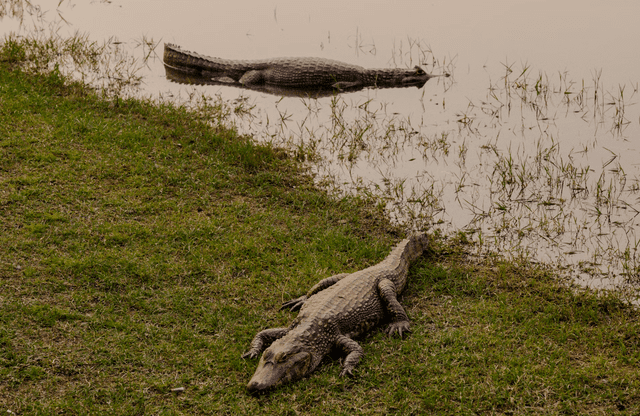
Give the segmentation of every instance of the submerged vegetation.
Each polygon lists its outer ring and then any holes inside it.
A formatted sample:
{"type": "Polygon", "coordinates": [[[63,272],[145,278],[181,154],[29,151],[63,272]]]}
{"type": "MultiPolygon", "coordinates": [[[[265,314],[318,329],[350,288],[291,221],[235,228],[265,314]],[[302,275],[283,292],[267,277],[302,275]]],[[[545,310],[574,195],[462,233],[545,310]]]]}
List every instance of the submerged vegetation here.
{"type": "MultiPolygon", "coordinates": [[[[619,211],[632,212],[639,185],[629,172],[622,154],[612,152],[598,170],[577,162],[579,155],[592,152],[593,142],[581,154],[560,148],[554,128],[562,123],[557,107],[616,138],[635,127],[629,108],[636,89],[621,86],[617,95],[608,95],[601,86],[577,86],[560,73],[560,84],[505,64],[505,78],[493,84],[486,99],[460,113],[454,129],[426,132],[371,100],[349,107],[349,98],[337,97],[328,103],[334,135],[324,136],[311,123],[321,117],[322,101],[300,100],[309,110],[308,119],[296,127],[310,136],[292,135],[284,103],[270,144],[260,144],[226,127],[231,119],[252,117],[251,104],[241,100],[231,104],[194,93],[185,104],[130,98],[125,90],[140,82],[128,56],[78,35],[72,39],[40,33],[33,36],[7,36],[0,45],[0,413],[25,414],[634,414],[640,411],[639,320],[636,308],[623,300],[623,294],[584,290],[549,267],[515,254],[509,262],[486,248],[536,233],[553,242],[573,227],[585,241],[601,238],[608,229],[620,229],[619,211]],[[391,339],[378,330],[360,341],[366,353],[353,378],[338,378],[341,354],[328,357],[311,377],[258,397],[246,395],[245,387],[257,363],[239,358],[258,329],[289,324],[292,314],[277,309],[282,301],[296,297],[323,277],[375,265],[404,234],[401,220],[423,228],[443,221],[447,191],[460,203],[474,207],[474,222],[499,220],[502,228],[433,232],[433,244],[412,269],[402,302],[412,322],[412,334],[403,340],[391,339]],[[536,126],[551,140],[531,140],[537,150],[530,158],[524,147],[505,152],[485,131],[492,123],[505,129],[515,112],[535,113],[536,126]],[[372,186],[356,171],[362,159],[382,167],[427,160],[440,167],[442,160],[461,169],[440,186],[435,173],[422,172],[423,182],[398,178],[381,169],[379,182],[372,186]],[[301,161],[325,162],[327,146],[352,173],[356,194],[326,193],[301,167],[301,161]],[[489,207],[480,205],[478,176],[486,178],[492,197],[489,207]],[[594,227],[577,216],[583,199],[598,221],[594,227]],[[478,175],[470,159],[478,151],[486,176],[478,175]],[[117,76],[102,66],[107,61],[121,69],[117,76]],[[104,80],[86,86],[94,76],[104,80]]],[[[635,246],[626,245],[629,280],[638,273],[635,246]]],[[[534,131],[526,120],[515,131],[534,131]]]]}

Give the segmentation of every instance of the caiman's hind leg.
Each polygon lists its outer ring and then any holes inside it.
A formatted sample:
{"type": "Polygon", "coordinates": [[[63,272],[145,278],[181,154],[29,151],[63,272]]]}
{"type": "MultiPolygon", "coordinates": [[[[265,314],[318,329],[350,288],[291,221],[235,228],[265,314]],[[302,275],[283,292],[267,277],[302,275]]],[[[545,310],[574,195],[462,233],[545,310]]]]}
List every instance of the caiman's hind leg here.
{"type": "Polygon", "coordinates": [[[245,72],[239,80],[239,83],[243,85],[257,85],[264,84],[264,70],[250,70],[245,72]]]}
{"type": "Polygon", "coordinates": [[[250,349],[246,353],[242,355],[242,358],[255,358],[266,348],[272,343],[276,340],[284,336],[289,332],[289,328],[272,328],[261,331],[255,336],[250,345],[250,349]]]}
{"type": "Polygon", "coordinates": [[[406,313],[397,299],[395,284],[390,279],[382,279],[378,285],[378,290],[381,297],[386,306],[387,310],[392,315],[392,321],[386,330],[389,335],[393,335],[396,333],[402,338],[403,332],[410,332],[410,323],[406,313]]]}
{"type": "Polygon", "coordinates": [[[280,309],[281,310],[289,308],[293,311],[300,309],[307,299],[313,295],[331,286],[344,278],[350,274],[348,273],[344,273],[336,275],[324,279],[319,282],[310,289],[308,293],[300,297],[290,300],[283,303],[280,309]]]}

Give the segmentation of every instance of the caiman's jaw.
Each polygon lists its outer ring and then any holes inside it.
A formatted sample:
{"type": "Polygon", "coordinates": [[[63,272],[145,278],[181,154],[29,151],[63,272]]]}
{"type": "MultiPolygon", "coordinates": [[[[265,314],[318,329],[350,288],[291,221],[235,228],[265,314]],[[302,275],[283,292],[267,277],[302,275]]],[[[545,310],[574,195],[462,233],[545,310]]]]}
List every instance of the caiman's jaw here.
{"type": "Polygon", "coordinates": [[[247,387],[249,393],[257,393],[268,389],[277,385],[299,379],[311,372],[312,354],[306,351],[292,350],[284,351],[282,346],[276,345],[277,341],[271,347],[264,351],[257,368],[247,387]]]}
{"type": "Polygon", "coordinates": [[[426,73],[423,69],[418,66],[416,66],[413,70],[409,71],[408,69],[401,79],[401,83],[406,86],[416,86],[419,88],[423,86],[427,82],[430,77],[430,75],[426,73]]]}
{"type": "Polygon", "coordinates": [[[416,86],[420,88],[432,77],[449,77],[449,74],[433,75],[426,73],[420,66],[416,66],[411,72],[407,71],[403,76],[401,81],[403,85],[408,86],[416,86]]]}

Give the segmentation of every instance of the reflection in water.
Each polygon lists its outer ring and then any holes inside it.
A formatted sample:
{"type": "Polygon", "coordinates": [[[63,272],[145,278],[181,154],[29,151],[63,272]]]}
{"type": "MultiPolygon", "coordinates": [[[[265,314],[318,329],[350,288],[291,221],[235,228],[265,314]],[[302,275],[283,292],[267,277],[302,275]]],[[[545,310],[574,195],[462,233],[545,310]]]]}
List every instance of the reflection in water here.
{"type": "Polygon", "coordinates": [[[164,62],[167,78],[173,81],[186,84],[231,86],[288,97],[311,97],[316,98],[330,96],[343,92],[356,92],[368,87],[385,88],[423,87],[430,78],[449,75],[430,75],[417,65],[414,69],[370,69],[325,58],[274,58],[266,60],[232,60],[210,57],[183,50],[175,45],[165,43],[164,52],[164,62]]]}
{"type": "MultiPolygon", "coordinates": [[[[177,83],[191,85],[206,85],[232,87],[242,88],[253,91],[266,93],[283,97],[307,97],[316,98],[333,96],[341,91],[331,88],[290,88],[261,84],[243,84],[231,80],[226,81],[216,77],[207,76],[197,73],[190,73],[178,68],[165,64],[166,78],[177,83]]],[[[355,91],[363,89],[365,87],[356,88],[352,87],[345,91],[355,91]]]]}

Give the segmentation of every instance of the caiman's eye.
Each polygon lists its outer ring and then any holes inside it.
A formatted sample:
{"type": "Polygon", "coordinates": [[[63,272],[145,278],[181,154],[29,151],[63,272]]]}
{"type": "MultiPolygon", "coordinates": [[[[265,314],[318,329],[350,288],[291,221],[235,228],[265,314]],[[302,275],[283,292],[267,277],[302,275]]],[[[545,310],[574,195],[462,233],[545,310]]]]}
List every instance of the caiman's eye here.
{"type": "Polygon", "coordinates": [[[279,353],[276,357],[276,362],[280,362],[279,363],[286,361],[288,354],[286,353],[279,353]]]}

